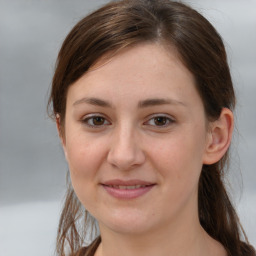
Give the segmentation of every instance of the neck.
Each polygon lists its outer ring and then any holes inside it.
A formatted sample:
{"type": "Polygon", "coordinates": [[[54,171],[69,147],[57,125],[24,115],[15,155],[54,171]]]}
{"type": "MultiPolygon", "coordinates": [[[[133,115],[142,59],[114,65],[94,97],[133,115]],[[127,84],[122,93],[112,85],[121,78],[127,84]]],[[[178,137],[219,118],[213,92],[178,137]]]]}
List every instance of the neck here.
{"type": "Polygon", "coordinates": [[[151,232],[146,232],[142,234],[132,233],[134,234],[119,233],[111,231],[103,226],[101,226],[101,235],[102,241],[95,255],[96,256],[120,256],[118,255],[127,256],[153,256],[157,255],[162,256],[168,256],[172,255],[179,256],[199,256],[207,255],[209,256],[214,255],[225,256],[226,253],[222,245],[221,245],[207,234],[200,225],[198,218],[190,216],[195,219],[184,222],[184,217],[182,222],[175,223],[168,226],[160,227],[158,229],[151,232]]]}

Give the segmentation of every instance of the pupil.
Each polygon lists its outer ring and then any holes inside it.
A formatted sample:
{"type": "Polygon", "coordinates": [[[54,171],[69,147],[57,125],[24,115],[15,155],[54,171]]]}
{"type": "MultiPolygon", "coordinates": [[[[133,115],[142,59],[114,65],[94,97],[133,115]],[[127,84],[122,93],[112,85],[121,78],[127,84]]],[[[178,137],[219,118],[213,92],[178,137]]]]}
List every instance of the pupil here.
{"type": "Polygon", "coordinates": [[[166,123],[166,117],[156,117],[155,119],[154,117],[155,124],[158,125],[165,125],[166,123]]]}
{"type": "Polygon", "coordinates": [[[94,125],[102,125],[104,122],[104,118],[100,117],[94,117],[93,120],[94,125]]]}

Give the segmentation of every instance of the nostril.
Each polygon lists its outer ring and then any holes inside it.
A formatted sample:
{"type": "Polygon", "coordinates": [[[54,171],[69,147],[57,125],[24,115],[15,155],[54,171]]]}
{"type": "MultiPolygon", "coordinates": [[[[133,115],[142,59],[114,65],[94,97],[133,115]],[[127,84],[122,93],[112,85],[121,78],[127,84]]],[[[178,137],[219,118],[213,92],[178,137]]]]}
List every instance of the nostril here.
{"type": "Polygon", "coordinates": [[[144,164],[145,158],[144,153],[138,148],[135,147],[131,148],[126,147],[126,148],[117,147],[111,149],[108,154],[107,161],[112,165],[122,170],[128,170],[138,165],[141,165],[143,162],[144,164]]]}

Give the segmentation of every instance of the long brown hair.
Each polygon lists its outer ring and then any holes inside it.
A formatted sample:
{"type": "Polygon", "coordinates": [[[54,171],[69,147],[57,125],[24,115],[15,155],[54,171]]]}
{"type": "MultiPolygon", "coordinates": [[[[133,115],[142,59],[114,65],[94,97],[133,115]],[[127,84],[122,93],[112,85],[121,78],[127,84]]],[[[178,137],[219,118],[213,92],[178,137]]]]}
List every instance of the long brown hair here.
{"type": "MultiPolygon", "coordinates": [[[[49,100],[53,116],[59,115],[62,127],[64,125],[67,93],[69,86],[77,80],[101,57],[107,53],[112,52],[144,42],[159,42],[176,48],[183,63],[192,73],[196,81],[196,86],[203,102],[207,118],[211,121],[219,118],[222,108],[226,107],[233,110],[235,103],[235,97],[225,49],[221,37],[211,24],[200,14],[193,9],[179,2],[164,0],[124,0],[111,2],[82,19],[72,30],[65,39],[58,56],[55,73],[53,78],[51,94],[49,100]]],[[[224,171],[227,164],[228,153],[218,162],[212,165],[203,165],[199,182],[198,203],[198,210],[201,225],[212,237],[222,243],[230,256],[240,255],[249,256],[255,255],[255,251],[248,241],[224,186],[224,171]]],[[[91,218],[78,200],[71,186],[69,187],[60,221],[57,240],[57,255],[65,256],[65,246],[72,256],[82,247],[86,234],[91,232],[88,228],[91,218]],[[76,221],[80,218],[82,222],[76,221]]],[[[87,255],[92,255],[101,238],[97,238],[94,245],[90,247],[92,251],[87,255]]],[[[80,255],[84,255],[84,251],[80,251],[80,255]]]]}

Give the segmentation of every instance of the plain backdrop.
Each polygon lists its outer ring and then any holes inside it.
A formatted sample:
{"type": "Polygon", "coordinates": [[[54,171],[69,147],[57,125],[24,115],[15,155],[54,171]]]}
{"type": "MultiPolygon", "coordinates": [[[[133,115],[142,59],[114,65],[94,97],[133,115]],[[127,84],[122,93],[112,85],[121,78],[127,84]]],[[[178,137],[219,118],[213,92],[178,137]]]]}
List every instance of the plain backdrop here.
{"type": "MultiPolygon", "coordinates": [[[[85,15],[107,1],[69,0],[0,0],[0,255],[7,256],[22,255],[30,256],[53,255],[56,230],[62,200],[65,190],[65,180],[67,168],[54,124],[47,116],[46,111],[47,99],[58,51],[63,40],[72,27],[85,15]]],[[[191,0],[186,2],[198,10],[212,22],[222,36],[226,46],[235,88],[237,92],[238,102],[236,113],[236,131],[232,148],[232,163],[229,174],[229,190],[251,242],[256,247],[256,113],[256,0],[191,0]]]]}

